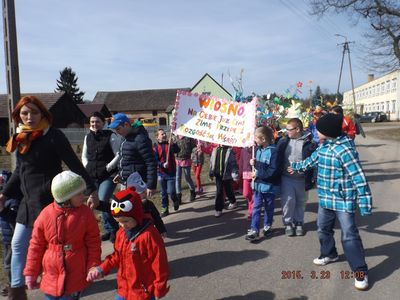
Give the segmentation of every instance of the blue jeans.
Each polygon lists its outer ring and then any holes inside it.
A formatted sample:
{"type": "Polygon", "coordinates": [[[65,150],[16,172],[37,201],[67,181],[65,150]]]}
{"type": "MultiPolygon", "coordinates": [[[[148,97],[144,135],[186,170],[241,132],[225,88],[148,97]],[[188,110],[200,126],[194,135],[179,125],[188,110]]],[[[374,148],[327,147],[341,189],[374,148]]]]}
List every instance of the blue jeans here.
{"type": "Polygon", "coordinates": [[[320,249],[322,257],[337,257],[337,251],[335,246],[334,233],[334,228],[336,217],[337,217],[340,223],[341,231],[341,240],[344,252],[344,253],[353,272],[360,271],[367,273],[368,269],[365,259],[364,249],[362,243],[355,221],[355,214],[346,212],[336,211],[319,207],[317,219],[318,233],[321,249],[320,249]]]}
{"type": "MultiPolygon", "coordinates": [[[[114,191],[116,184],[112,182],[112,178],[108,178],[102,181],[98,180],[95,181],[96,188],[97,186],[98,192],[99,200],[105,202],[109,203],[112,195],[114,191]]],[[[111,233],[117,231],[119,228],[118,223],[117,223],[109,212],[102,212],[102,216],[103,224],[104,228],[107,233],[111,233]]]]}
{"type": "Polygon", "coordinates": [[[158,176],[158,180],[160,185],[160,192],[162,203],[162,207],[167,209],[169,205],[168,196],[169,195],[174,203],[179,201],[177,196],[175,184],[176,178],[173,176],[171,176],[164,174],[158,176]]]}
{"type": "Polygon", "coordinates": [[[261,209],[263,204],[265,209],[264,214],[264,226],[268,225],[271,226],[273,221],[274,207],[274,203],[275,195],[272,193],[263,193],[256,191],[254,191],[253,205],[251,225],[251,229],[259,233],[259,226],[261,215],[261,209]]]}
{"type": "Polygon", "coordinates": [[[23,275],[23,271],[26,263],[27,253],[29,245],[30,240],[32,235],[32,228],[31,228],[19,223],[16,223],[15,229],[11,244],[12,251],[11,264],[11,287],[15,288],[20,287],[25,285],[25,279],[23,275]]]}
{"type": "Polygon", "coordinates": [[[189,186],[189,188],[192,192],[193,191],[195,190],[195,186],[191,177],[191,166],[187,167],[183,167],[177,166],[176,173],[176,192],[177,194],[181,194],[182,192],[181,184],[182,170],[183,170],[185,178],[185,180],[189,186]]]}
{"type": "Polygon", "coordinates": [[[69,295],[65,295],[58,297],[53,296],[48,294],[45,294],[44,300],[78,300],[80,297],[80,292],[76,292],[76,293],[69,295]]]}

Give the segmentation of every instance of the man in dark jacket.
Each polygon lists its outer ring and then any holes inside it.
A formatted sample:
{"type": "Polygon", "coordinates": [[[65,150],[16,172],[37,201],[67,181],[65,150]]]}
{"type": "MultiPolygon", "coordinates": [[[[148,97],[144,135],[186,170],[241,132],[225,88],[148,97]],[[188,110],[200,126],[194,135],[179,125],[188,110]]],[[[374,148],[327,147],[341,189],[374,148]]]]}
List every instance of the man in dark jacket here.
{"type": "Polygon", "coordinates": [[[147,195],[149,198],[156,192],[157,178],[157,164],[153,152],[152,143],[145,128],[141,124],[140,122],[136,122],[131,125],[129,118],[124,113],[118,113],[113,116],[113,121],[107,128],[113,129],[124,138],[121,144],[119,152],[118,174],[115,179],[125,183],[130,174],[134,172],[138,172],[146,183],[147,185],[147,195]]]}

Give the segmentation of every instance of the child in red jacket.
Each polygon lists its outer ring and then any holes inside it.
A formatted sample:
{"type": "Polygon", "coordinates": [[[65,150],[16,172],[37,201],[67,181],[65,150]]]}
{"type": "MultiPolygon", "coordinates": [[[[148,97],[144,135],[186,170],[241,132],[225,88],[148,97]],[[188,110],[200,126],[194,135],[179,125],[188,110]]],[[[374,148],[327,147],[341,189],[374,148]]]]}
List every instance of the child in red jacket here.
{"type": "Polygon", "coordinates": [[[40,288],[45,294],[45,299],[56,299],[75,300],[79,299],[81,291],[88,285],[86,278],[89,270],[100,263],[101,253],[101,247],[100,234],[96,218],[90,208],[82,204],[85,199],[83,192],[87,187],[82,177],[70,171],[65,171],[55,176],[51,185],[51,190],[55,201],[43,209],[35,222],[27,256],[27,262],[24,270],[25,280],[28,289],[38,288],[37,278],[41,275],[40,288]]]}
{"type": "Polygon", "coordinates": [[[111,204],[111,213],[121,227],[117,232],[114,247],[114,252],[106,257],[103,263],[99,266],[91,269],[87,277],[87,281],[92,281],[108,274],[114,268],[118,268],[117,278],[118,284],[117,294],[115,299],[120,300],[150,300],[162,298],[166,295],[169,289],[167,285],[168,275],[168,265],[167,256],[163,240],[150,219],[146,219],[144,214],[140,196],[135,192],[134,188],[129,188],[116,193],[113,197],[111,204]]]}

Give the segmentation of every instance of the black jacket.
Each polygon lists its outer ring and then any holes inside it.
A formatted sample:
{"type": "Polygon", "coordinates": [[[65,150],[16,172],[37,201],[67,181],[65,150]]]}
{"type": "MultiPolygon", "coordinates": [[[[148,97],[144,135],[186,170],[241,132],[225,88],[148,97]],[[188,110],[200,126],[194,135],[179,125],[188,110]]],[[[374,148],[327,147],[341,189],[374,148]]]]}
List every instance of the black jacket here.
{"type": "MultiPolygon", "coordinates": [[[[280,171],[278,172],[281,174],[283,173],[284,161],[284,154],[287,146],[288,146],[290,139],[289,137],[282,137],[277,144],[278,156],[278,167],[280,171]]],[[[304,142],[302,150],[302,158],[303,160],[310,156],[315,151],[318,146],[317,144],[313,142],[311,136],[307,139],[304,142]]],[[[305,172],[305,189],[306,191],[312,189],[314,184],[313,181],[313,169],[312,169],[305,172]]]]}
{"type": "Polygon", "coordinates": [[[114,154],[110,144],[110,138],[113,133],[111,130],[103,130],[96,132],[90,131],[86,136],[87,157],[88,163],[87,161],[86,170],[93,179],[104,180],[112,175],[106,170],[106,165],[114,158],[114,154]]]}
{"type": "Polygon", "coordinates": [[[131,132],[127,135],[121,144],[120,151],[119,174],[123,182],[126,181],[130,174],[134,172],[138,172],[146,183],[149,189],[156,189],[157,183],[157,163],[153,152],[152,143],[147,132],[143,126],[136,128],[132,128],[131,132]]]}
{"type": "Polygon", "coordinates": [[[18,211],[17,218],[17,222],[25,225],[31,227],[42,209],[53,201],[51,190],[51,182],[55,175],[62,172],[62,161],[66,164],[70,170],[82,176],[86,183],[87,187],[86,194],[88,194],[96,190],[96,189],[90,177],[74,152],[69,142],[63,133],[58,128],[50,127],[47,133],[32,142],[30,147],[27,153],[23,155],[17,152],[17,166],[2,192],[8,198],[13,198],[17,199],[21,192],[23,196],[18,211]]]}

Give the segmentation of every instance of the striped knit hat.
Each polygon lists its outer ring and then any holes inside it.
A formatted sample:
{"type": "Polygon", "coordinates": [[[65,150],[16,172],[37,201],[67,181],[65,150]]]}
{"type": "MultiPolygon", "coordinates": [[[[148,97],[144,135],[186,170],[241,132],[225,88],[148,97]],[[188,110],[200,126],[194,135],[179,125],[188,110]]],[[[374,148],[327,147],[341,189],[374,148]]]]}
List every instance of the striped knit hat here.
{"type": "Polygon", "coordinates": [[[55,176],[52,181],[51,187],[51,191],[54,198],[57,203],[63,203],[69,200],[74,196],[86,190],[86,184],[82,177],[75,173],[71,171],[63,171],[55,176]]]}

